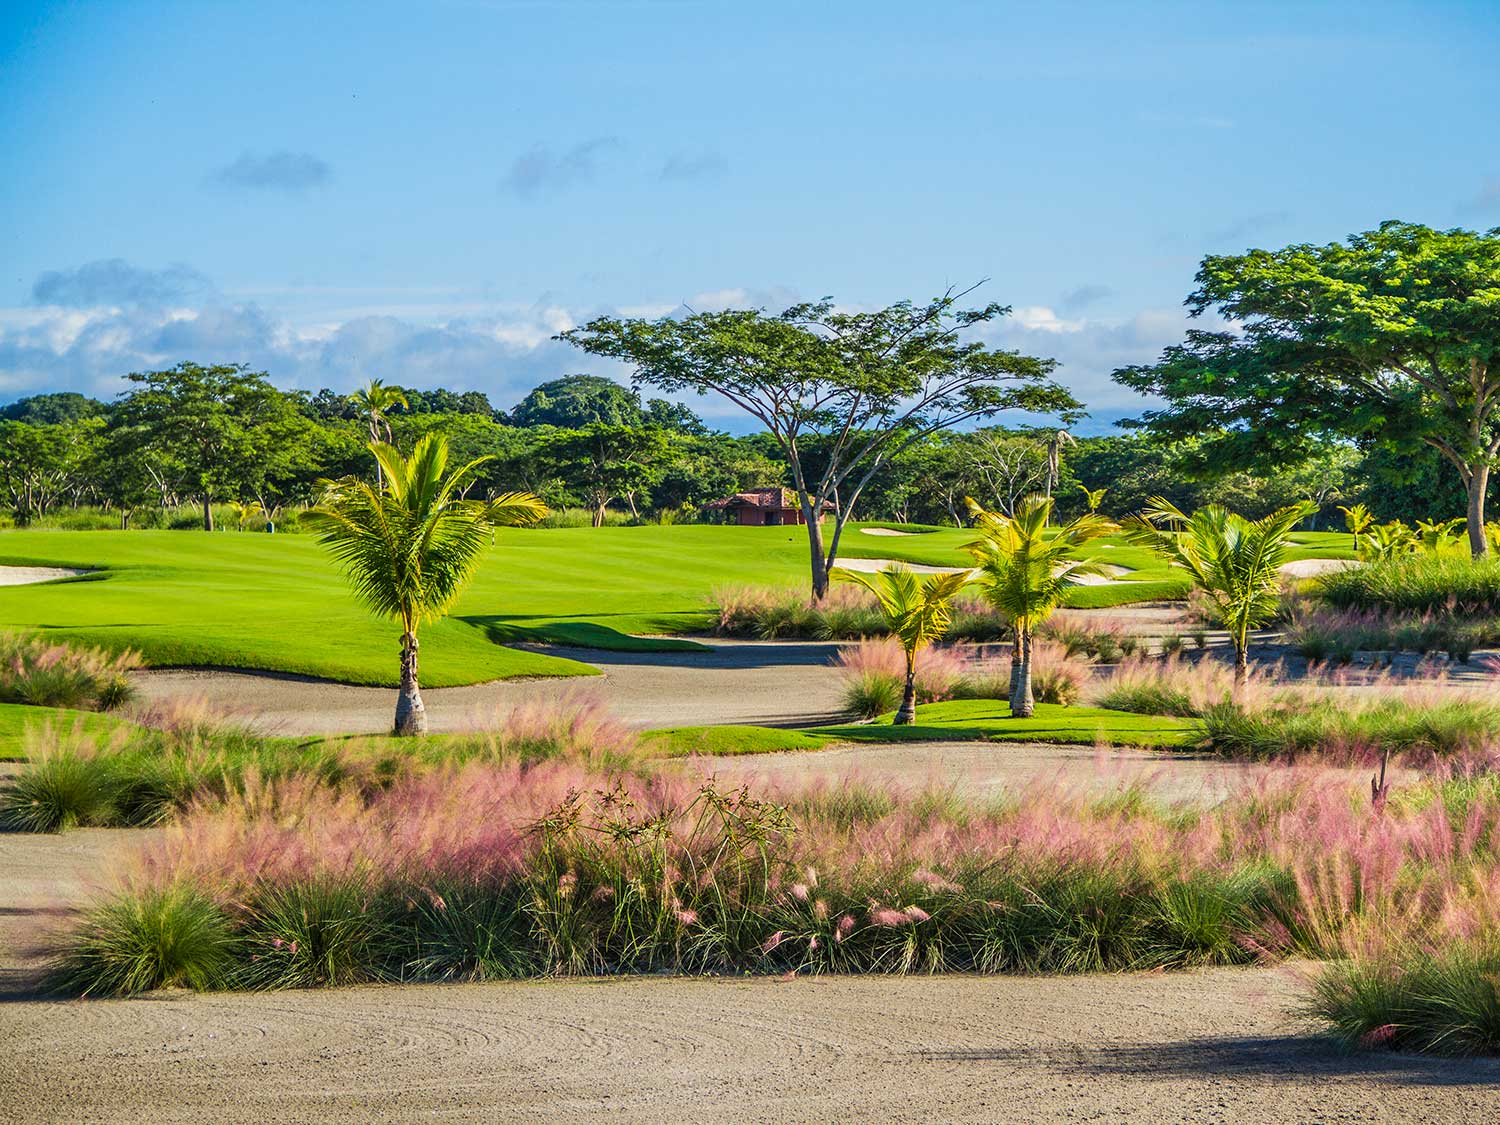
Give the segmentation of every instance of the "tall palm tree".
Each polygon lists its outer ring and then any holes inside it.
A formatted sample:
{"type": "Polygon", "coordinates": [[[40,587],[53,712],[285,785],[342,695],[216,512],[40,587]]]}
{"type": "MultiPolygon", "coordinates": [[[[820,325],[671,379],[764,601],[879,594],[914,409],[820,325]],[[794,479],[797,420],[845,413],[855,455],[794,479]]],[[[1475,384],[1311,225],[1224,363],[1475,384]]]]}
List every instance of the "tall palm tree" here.
{"type": "MultiPolygon", "coordinates": [[[[398,406],[405,408],[409,406],[406,395],[400,387],[389,385],[378,379],[371,379],[348,397],[366,416],[371,443],[383,442],[394,445],[393,433],[388,419],[389,413],[398,406]]],[[[382,483],[382,468],[377,460],[377,485],[382,483]]]]}
{"type": "Polygon", "coordinates": [[[1033,495],[1020,502],[1011,516],[985,510],[969,499],[970,511],[981,537],[965,547],[977,561],[976,577],[985,600],[1015,628],[1015,638],[1010,704],[1012,717],[1027,718],[1033,714],[1032,655],[1034,631],[1059,607],[1066,593],[1085,576],[1104,573],[1102,565],[1091,559],[1076,557],[1076,552],[1089,542],[1117,530],[1114,523],[1094,513],[1083,514],[1056,529],[1047,528],[1055,501],[1049,496],[1033,495]]]}
{"type": "Polygon", "coordinates": [[[1127,534],[1132,542],[1156,551],[1174,567],[1186,571],[1194,584],[1212,600],[1230,635],[1235,654],[1235,684],[1243,686],[1248,676],[1248,630],[1269,620],[1279,608],[1280,567],[1285,560],[1290,535],[1298,523],[1318,509],[1310,500],[1291,505],[1253,521],[1217,505],[1206,505],[1189,516],[1160,496],[1153,498],[1139,516],[1127,522],[1127,534]]]}
{"type": "Polygon", "coordinates": [[[836,568],[830,574],[836,580],[853,582],[864,587],[874,595],[905,655],[906,671],[902,703],[894,718],[895,725],[909,725],[915,722],[916,700],[915,676],[917,652],[942,637],[951,622],[951,600],[968,581],[969,573],[934,574],[922,579],[900,563],[873,574],[836,568]]]}
{"type": "Polygon", "coordinates": [[[547,512],[542,500],[528,493],[508,493],[491,500],[466,500],[461,495],[485,457],[447,473],[448,443],[442,435],[427,434],[418,441],[409,459],[387,443],[371,442],[369,447],[383,471],[384,484],[377,487],[355,477],[327,483],[321,505],[304,517],[343,568],[357,597],[377,614],[399,620],[402,629],[399,691],[393,733],[412,736],[426,732],[426,715],[419,691],[417,630],[420,622],[442,616],[474,573],[495,527],[533,524],[547,512]]]}

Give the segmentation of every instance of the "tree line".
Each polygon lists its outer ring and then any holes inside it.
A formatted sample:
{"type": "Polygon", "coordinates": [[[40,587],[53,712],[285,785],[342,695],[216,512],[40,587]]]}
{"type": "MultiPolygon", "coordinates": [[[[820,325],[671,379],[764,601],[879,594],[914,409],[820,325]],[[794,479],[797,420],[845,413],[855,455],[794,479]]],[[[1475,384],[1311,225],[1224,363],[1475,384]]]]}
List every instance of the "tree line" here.
{"type": "Polygon", "coordinates": [[[964,307],[973,289],[867,311],[845,311],[827,298],[781,311],[730,310],[646,319],[601,317],[556,337],[589,354],[619,360],[630,368],[632,387],[594,376],[565,376],[536,387],[509,411],[497,410],[482,392],[396,388],[372,382],[360,393],[280,391],[264,371],[191,363],[126,376],[128,388],[111,404],[68,393],[33,396],[0,409],[0,492],[20,523],[36,520],[64,505],[118,512],[122,527],[142,508],[195,504],[211,529],[214,503],[254,504],[263,514],[313,501],[325,480],[370,474],[369,442],[379,439],[410,449],[425,433],[443,433],[461,461],[490,458],[468,486],[480,495],[524,489],[555,507],[583,507],[593,521],[702,518],[707,502],[750,487],[785,486],[808,517],[830,510],[829,526],[808,519],[814,593],[822,594],[848,518],[955,524],[966,519],[965,496],[1003,513],[1034,492],[1054,497],[1060,516],[1087,510],[1126,516],[1157,496],[1188,510],[1214,501],[1252,517],[1309,500],[1314,523],[1335,504],[1363,503],[1380,519],[1466,514],[1474,553],[1485,550],[1485,506],[1492,468],[1500,452],[1500,232],[1445,231],[1394,221],[1339,243],[1204,258],[1187,304],[1193,316],[1214,315],[1228,327],[1195,329],[1153,363],[1116,370],[1114,380],[1155,400],[1122,433],[1075,438],[1084,405],[1052,378],[1055,361],[983,345],[984,329],[1011,311],[998,303],[964,307]],[[756,428],[745,436],[716,431],[675,398],[717,397],[756,428]],[[996,425],[1017,415],[1045,423],[996,425]]]}

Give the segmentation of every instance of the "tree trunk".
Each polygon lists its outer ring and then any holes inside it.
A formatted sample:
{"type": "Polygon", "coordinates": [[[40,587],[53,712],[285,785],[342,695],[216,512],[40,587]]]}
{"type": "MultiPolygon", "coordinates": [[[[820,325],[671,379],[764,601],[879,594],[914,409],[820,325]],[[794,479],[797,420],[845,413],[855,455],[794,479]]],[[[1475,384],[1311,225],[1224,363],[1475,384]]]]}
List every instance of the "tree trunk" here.
{"type": "Polygon", "coordinates": [[[396,736],[425,735],[427,728],[425,709],[420,694],[418,678],[418,641],[414,632],[406,632],[402,637],[400,684],[393,731],[396,736]]]}
{"type": "Polygon", "coordinates": [[[1248,644],[1246,638],[1236,638],[1234,642],[1235,651],[1234,686],[1237,692],[1244,687],[1248,680],[1248,644]]]}
{"type": "Polygon", "coordinates": [[[1468,506],[1467,529],[1472,558],[1480,558],[1488,553],[1488,543],[1485,527],[1485,504],[1490,468],[1488,463],[1482,463],[1474,468],[1467,483],[1468,489],[1468,506]]]}
{"type": "Polygon", "coordinates": [[[129,524],[133,509],[126,508],[121,510],[120,517],[120,529],[124,531],[129,529],[129,524]]]}
{"type": "MultiPolygon", "coordinates": [[[[827,594],[830,583],[827,563],[824,551],[821,523],[814,517],[809,517],[807,524],[810,554],[812,585],[812,597],[815,602],[821,601],[827,594]]],[[[811,509],[804,497],[803,507],[805,516],[811,509]]]]}
{"type": "Polygon", "coordinates": [[[596,504],[592,517],[592,526],[595,528],[601,528],[604,524],[607,506],[607,500],[596,504]]]}
{"type": "Polygon", "coordinates": [[[894,725],[911,725],[915,723],[916,711],[915,659],[914,654],[908,657],[902,703],[894,718],[894,725]]]}
{"type": "Polygon", "coordinates": [[[1030,630],[1018,630],[1018,646],[1020,650],[1019,673],[1014,683],[1010,703],[1012,718],[1031,718],[1034,712],[1034,699],[1032,687],[1032,642],[1030,630]]]}
{"type": "Polygon", "coordinates": [[[213,532],[214,526],[211,504],[211,497],[209,493],[205,491],[202,502],[203,522],[203,529],[208,532],[213,532]]]}

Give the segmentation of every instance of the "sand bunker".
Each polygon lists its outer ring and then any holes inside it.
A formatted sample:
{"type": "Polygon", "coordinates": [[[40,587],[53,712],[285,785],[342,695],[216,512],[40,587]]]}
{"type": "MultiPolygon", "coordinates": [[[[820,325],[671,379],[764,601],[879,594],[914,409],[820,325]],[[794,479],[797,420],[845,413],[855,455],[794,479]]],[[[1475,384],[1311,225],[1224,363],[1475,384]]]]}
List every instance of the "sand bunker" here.
{"type": "Polygon", "coordinates": [[[860,531],[864,534],[875,536],[908,536],[915,533],[901,531],[887,528],[864,528],[860,531]]]}
{"type": "Polygon", "coordinates": [[[875,573],[894,566],[903,565],[909,570],[916,573],[939,574],[964,573],[973,568],[934,566],[881,558],[846,558],[840,557],[835,564],[837,568],[868,573],[875,573]]]}
{"type": "Polygon", "coordinates": [[[12,586],[39,583],[91,573],[88,569],[53,567],[15,566],[0,566],[0,586],[12,586]]]}
{"type": "Polygon", "coordinates": [[[1295,560],[1284,564],[1278,569],[1282,575],[1295,578],[1306,578],[1347,569],[1358,564],[1352,560],[1315,558],[1311,559],[1295,560]]]}

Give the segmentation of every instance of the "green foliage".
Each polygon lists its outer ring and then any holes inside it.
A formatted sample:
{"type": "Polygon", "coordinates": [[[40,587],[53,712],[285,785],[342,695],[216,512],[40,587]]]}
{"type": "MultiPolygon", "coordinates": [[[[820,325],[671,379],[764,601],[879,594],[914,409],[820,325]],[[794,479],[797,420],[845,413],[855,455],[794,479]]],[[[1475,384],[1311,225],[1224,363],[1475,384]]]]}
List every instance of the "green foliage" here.
{"type": "Polygon", "coordinates": [[[1472,560],[1459,555],[1402,555],[1373,561],[1365,565],[1331,572],[1320,577],[1311,589],[1317,599],[1336,608],[1403,612],[1452,614],[1461,617],[1500,617],[1500,560],[1472,560]]]}
{"type": "Polygon", "coordinates": [[[1347,1048],[1385,1049],[1457,1056],[1493,1055],[1500,1052],[1500,951],[1491,934],[1442,948],[1421,948],[1386,951],[1381,957],[1362,956],[1323,967],[1316,977],[1308,1014],[1327,1023],[1333,1035],[1347,1048]]]}
{"type": "Polygon", "coordinates": [[[27,767],[0,786],[0,830],[40,833],[60,832],[76,827],[101,826],[113,823],[118,813],[116,778],[107,763],[101,759],[83,756],[70,748],[48,753],[30,762],[27,767]]]}
{"type": "Polygon", "coordinates": [[[1190,517],[1161,497],[1127,525],[1130,540],[1156,551],[1189,576],[1196,587],[1209,597],[1235,646],[1237,671],[1244,669],[1249,629],[1270,620],[1280,608],[1280,567],[1285,560],[1293,527],[1315,509],[1310,503],[1290,506],[1254,522],[1216,505],[1200,509],[1190,517]]]}
{"type": "Polygon", "coordinates": [[[1470,548],[1475,555],[1487,550],[1482,528],[1487,477],[1500,451],[1500,310],[1492,296],[1500,280],[1500,234],[1441,230],[1390,220],[1378,228],[1326,246],[1303,245],[1204,258],[1187,304],[1196,315],[1209,311],[1237,325],[1236,332],[1190,331],[1184,344],[1167,349],[1158,364],[1117,370],[1114,378],[1131,388],[1166,399],[1166,408],[1146,412],[1145,421],[1158,436],[1209,435],[1206,460],[1227,467],[1288,463],[1310,455],[1320,439],[1335,435],[1409,452],[1425,445],[1438,450],[1457,470],[1470,497],[1470,548]]]}
{"type": "Polygon", "coordinates": [[[118,897],[89,911],[63,947],[49,983],[58,991],[87,996],[131,995],[164,987],[183,987],[206,991],[230,985],[235,965],[233,954],[234,939],[229,918],[221,907],[196,888],[175,884],[118,897]]]}

